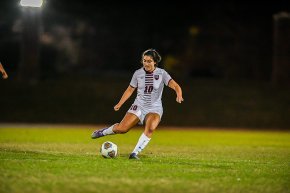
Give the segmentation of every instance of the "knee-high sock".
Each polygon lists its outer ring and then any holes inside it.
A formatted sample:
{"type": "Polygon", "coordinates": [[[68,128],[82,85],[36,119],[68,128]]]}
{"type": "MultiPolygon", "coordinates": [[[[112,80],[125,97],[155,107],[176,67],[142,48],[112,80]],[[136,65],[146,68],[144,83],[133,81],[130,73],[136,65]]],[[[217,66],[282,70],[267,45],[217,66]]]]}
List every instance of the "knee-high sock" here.
{"type": "Polygon", "coordinates": [[[141,152],[147,145],[151,139],[152,138],[148,138],[144,133],[142,133],[138,141],[138,142],[135,147],[133,151],[133,153],[136,153],[137,154],[141,152]]]}
{"type": "Polygon", "coordinates": [[[113,125],[104,130],[103,133],[105,135],[114,135],[115,133],[114,134],[113,129],[116,124],[113,125]]]}

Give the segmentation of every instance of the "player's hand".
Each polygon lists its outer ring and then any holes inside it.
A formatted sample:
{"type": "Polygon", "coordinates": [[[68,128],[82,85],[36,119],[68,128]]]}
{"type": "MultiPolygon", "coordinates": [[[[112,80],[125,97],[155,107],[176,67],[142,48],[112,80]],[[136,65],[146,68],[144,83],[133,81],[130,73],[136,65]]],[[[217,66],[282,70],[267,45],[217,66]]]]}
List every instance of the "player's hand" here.
{"type": "Polygon", "coordinates": [[[184,101],[183,97],[181,96],[177,96],[176,98],[176,102],[180,103],[184,101]]]}
{"type": "Polygon", "coordinates": [[[121,108],[121,105],[118,104],[114,106],[114,110],[117,111],[121,108]]]}
{"type": "Polygon", "coordinates": [[[4,79],[7,79],[8,77],[8,76],[6,72],[5,71],[2,75],[3,80],[4,79]]]}

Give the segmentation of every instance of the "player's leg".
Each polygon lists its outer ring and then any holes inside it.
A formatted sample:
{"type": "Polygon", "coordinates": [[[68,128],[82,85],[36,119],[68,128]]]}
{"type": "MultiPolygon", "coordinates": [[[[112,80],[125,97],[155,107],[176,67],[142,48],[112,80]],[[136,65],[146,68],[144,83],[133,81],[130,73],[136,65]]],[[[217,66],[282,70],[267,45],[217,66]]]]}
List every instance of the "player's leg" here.
{"type": "Polygon", "coordinates": [[[135,114],[131,113],[126,113],[126,114],[123,119],[120,123],[115,124],[112,130],[115,134],[122,134],[126,133],[139,122],[139,119],[135,114]]]}
{"type": "Polygon", "coordinates": [[[153,133],[156,129],[158,126],[160,122],[160,118],[161,119],[159,114],[157,113],[150,113],[146,116],[145,123],[145,127],[144,134],[149,138],[151,138],[153,133]]]}
{"type": "Polygon", "coordinates": [[[120,134],[128,132],[130,129],[138,123],[139,119],[137,116],[131,113],[126,113],[126,114],[123,119],[120,123],[117,123],[107,128],[102,128],[104,129],[97,130],[92,133],[91,138],[93,139],[105,136],[107,135],[120,134]]]}
{"type": "Polygon", "coordinates": [[[147,146],[151,139],[151,137],[153,133],[156,129],[161,119],[159,114],[155,113],[148,113],[145,118],[145,128],[144,133],[142,133],[132,153],[131,153],[129,158],[132,159],[140,159],[136,156],[147,146]]]}

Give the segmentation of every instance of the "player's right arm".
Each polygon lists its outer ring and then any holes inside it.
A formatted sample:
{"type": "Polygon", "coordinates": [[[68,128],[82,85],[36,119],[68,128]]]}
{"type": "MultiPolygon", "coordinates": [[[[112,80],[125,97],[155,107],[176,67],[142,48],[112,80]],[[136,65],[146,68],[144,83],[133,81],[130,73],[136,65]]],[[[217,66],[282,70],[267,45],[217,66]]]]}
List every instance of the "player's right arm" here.
{"type": "Polygon", "coordinates": [[[127,89],[126,89],[117,105],[114,106],[114,110],[117,111],[121,108],[121,107],[130,97],[135,90],[137,88],[135,88],[130,85],[129,85],[127,89]]]}

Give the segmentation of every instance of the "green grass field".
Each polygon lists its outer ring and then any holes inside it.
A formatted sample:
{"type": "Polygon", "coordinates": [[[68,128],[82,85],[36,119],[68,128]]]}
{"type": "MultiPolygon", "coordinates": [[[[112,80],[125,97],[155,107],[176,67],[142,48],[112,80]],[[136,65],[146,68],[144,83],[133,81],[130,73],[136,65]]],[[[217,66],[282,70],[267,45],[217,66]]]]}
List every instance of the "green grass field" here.
{"type": "Polygon", "coordinates": [[[90,135],[93,129],[77,127],[35,127],[10,128],[6,127],[0,128],[0,193],[30,193],[49,192],[72,193],[77,192],[88,193],[92,192],[141,193],[180,193],[195,192],[199,193],[210,192],[223,193],[230,192],[253,193],[283,193],[290,192],[290,132],[284,131],[259,131],[210,129],[204,130],[199,129],[189,130],[160,128],[154,135],[150,143],[140,156],[141,160],[129,160],[128,155],[133,148],[142,131],[141,129],[134,129],[124,135],[109,136],[96,140],[91,140],[90,135]],[[118,145],[120,156],[115,159],[106,159],[101,157],[98,151],[102,142],[108,140],[112,141],[118,145]]]}

